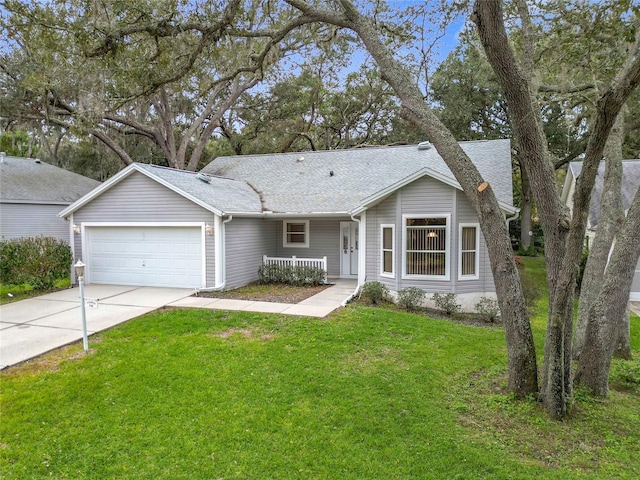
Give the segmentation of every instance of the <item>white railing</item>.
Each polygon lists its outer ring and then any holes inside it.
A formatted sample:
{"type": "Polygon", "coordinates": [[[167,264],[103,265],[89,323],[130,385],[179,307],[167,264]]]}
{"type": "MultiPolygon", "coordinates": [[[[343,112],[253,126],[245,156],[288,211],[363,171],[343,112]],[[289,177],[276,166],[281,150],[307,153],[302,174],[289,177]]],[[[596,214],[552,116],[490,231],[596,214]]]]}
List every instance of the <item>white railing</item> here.
{"type": "Polygon", "coordinates": [[[327,267],[327,257],[319,258],[297,258],[296,256],[288,257],[269,257],[265,254],[263,257],[263,264],[266,265],[293,266],[300,266],[315,267],[323,269],[325,273],[325,279],[326,281],[327,267]]]}

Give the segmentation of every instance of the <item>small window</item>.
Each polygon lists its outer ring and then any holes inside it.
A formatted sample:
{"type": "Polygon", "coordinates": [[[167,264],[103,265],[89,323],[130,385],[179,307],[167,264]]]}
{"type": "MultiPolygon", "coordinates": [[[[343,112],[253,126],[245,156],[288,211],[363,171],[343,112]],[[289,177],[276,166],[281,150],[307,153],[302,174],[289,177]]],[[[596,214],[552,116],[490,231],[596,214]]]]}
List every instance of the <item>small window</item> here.
{"type": "Polygon", "coordinates": [[[394,267],[395,263],[395,225],[389,224],[383,224],[381,227],[381,276],[395,278],[395,271],[394,267]]]}
{"type": "Polygon", "coordinates": [[[283,247],[309,248],[309,220],[304,220],[302,221],[283,221],[283,247]]]}
{"type": "Polygon", "coordinates": [[[417,277],[427,279],[449,280],[449,215],[415,215],[405,215],[403,234],[404,252],[403,275],[409,277],[417,277]]]}
{"type": "Polygon", "coordinates": [[[459,250],[460,248],[459,265],[459,279],[475,279],[479,278],[479,254],[478,250],[479,246],[479,229],[477,224],[461,224],[460,229],[459,250]]]}

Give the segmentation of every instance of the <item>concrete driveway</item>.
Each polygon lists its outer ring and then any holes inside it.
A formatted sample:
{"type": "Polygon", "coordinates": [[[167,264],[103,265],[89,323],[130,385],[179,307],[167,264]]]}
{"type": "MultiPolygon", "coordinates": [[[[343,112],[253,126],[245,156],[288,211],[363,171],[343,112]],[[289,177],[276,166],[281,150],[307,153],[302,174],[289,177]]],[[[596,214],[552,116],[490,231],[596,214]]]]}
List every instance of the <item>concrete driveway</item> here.
{"type": "MultiPolygon", "coordinates": [[[[82,326],[79,293],[78,287],[0,306],[0,369],[19,363],[61,346],[74,342],[82,338],[82,326]]],[[[89,335],[152,311],[171,303],[192,295],[193,289],[158,288],[105,285],[86,285],[85,290],[85,299],[98,299],[97,308],[86,308],[87,329],[89,335]]]]}

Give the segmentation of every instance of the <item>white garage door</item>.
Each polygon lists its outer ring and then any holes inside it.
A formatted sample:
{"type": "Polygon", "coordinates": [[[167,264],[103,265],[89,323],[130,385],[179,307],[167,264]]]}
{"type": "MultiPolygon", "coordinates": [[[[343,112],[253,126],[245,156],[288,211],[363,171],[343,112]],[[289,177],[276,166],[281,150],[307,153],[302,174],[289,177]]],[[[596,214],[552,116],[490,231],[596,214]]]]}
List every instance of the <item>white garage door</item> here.
{"type": "Polygon", "coordinates": [[[90,283],[166,287],[190,287],[197,288],[202,286],[202,235],[200,227],[113,227],[89,227],[85,229],[86,239],[88,275],[87,279],[90,283]]]}

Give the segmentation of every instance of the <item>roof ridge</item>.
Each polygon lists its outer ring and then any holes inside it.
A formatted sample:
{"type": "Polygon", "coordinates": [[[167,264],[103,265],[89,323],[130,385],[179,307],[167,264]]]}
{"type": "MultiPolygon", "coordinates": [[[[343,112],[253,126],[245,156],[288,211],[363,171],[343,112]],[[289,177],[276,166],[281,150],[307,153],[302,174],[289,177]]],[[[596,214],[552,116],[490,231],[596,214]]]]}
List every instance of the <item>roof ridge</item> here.
{"type": "MultiPolygon", "coordinates": [[[[265,157],[280,158],[298,155],[304,156],[306,154],[320,154],[324,155],[330,153],[334,154],[340,152],[358,152],[370,150],[397,149],[413,147],[417,149],[420,144],[426,142],[420,142],[416,143],[410,143],[398,145],[378,145],[356,146],[350,148],[342,149],[316,150],[308,150],[292,152],[283,152],[261,153],[250,154],[226,155],[215,157],[207,166],[219,159],[226,158],[256,158],[265,157]]],[[[485,139],[461,141],[456,142],[459,144],[467,144],[509,141],[509,138],[503,138],[499,139],[485,139]]]]}

